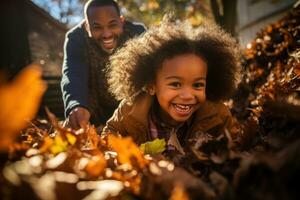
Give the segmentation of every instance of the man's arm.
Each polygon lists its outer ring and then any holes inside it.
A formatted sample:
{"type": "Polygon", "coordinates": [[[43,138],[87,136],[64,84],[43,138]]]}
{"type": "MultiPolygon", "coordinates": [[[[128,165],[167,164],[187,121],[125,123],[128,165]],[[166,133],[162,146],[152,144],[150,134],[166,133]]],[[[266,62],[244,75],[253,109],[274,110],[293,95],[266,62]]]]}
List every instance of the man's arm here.
{"type": "Polygon", "coordinates": [[[64,57],[63,61],[62,74],[61,87],[64,105],[65,111],[65,117],[67,117],[67,125],[68,125],[75,129],[79,128],[83,126],[88,123],[90,117],[90,113],[88,110],[88,68],[87,61],[85,58],[85,39],[82,30],[73,30],[71,33],[67,33],[64,45],[64,57]]]}

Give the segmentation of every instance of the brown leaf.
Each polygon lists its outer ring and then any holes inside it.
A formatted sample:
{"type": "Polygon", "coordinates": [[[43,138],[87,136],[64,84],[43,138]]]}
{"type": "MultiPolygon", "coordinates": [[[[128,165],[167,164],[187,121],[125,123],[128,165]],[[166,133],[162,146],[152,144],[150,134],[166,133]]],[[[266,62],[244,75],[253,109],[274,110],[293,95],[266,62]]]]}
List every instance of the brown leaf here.
{"type": "Polygon", "coordinates": [[[87,141],[89,148],[93,149],[97,148],[99,143],[100,143],[100,139],[101,140],[99,135],[98,135],[95,127],[93,126],[89,126],[86,132],[87,136],[87,141]]]}
{"type": "Polygon", "coordinates": [[[299,79],[300,77],[300,63],[297,63],[297,64],[294,69],[293,71],[299,79]]]}

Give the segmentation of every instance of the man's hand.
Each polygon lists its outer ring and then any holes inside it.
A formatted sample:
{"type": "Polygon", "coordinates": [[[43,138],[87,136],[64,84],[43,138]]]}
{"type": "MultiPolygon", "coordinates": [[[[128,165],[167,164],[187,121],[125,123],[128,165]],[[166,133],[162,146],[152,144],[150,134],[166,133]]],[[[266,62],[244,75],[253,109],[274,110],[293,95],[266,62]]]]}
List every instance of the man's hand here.
{"type": "Polygon", "coordinates": [[[70,113],[65,123],[66,128],[67,127],[71,127],[71,128],[76,130],[81,128],[85,129],[88,124],[89,124],[89,120],[91,115],[89,111],[86,109],[82,107],[75,107],[70,113]]]}

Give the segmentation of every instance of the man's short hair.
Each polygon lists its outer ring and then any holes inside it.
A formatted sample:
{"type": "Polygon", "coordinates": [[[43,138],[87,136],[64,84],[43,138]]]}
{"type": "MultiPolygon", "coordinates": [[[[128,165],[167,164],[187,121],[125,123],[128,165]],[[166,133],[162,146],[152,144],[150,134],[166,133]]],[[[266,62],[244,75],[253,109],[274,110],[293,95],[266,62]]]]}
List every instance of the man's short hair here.
{"type": "Polygon", "coordinates": [[[94,7],[111,6],[115,7],[115,8],[119,16],[120,14],[120,10],[118,4],[113,0],[90,0],[85,4],[84,11],[84,15],[87,19],[88,16],[88,12],[90,8],[94,7]]]}

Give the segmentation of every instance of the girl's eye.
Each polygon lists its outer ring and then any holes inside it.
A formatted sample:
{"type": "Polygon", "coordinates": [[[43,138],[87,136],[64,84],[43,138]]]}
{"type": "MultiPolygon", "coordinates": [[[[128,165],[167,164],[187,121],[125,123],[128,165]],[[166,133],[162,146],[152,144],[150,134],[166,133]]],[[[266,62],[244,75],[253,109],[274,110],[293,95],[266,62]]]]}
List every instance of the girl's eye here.
{"type": "Polygon", "coordinates": [[[194,83],[193,86],[195,89],[200,89],[205,87],[205,83],[201,82],[196,82],[198,83],[194,83]]]}
{"type": "Polygon", "coordinates": [[[178,82],[173,82],[168,84],[171,85],[169,86],[176,88],[180,87],[182,85],[178,82]]]}

